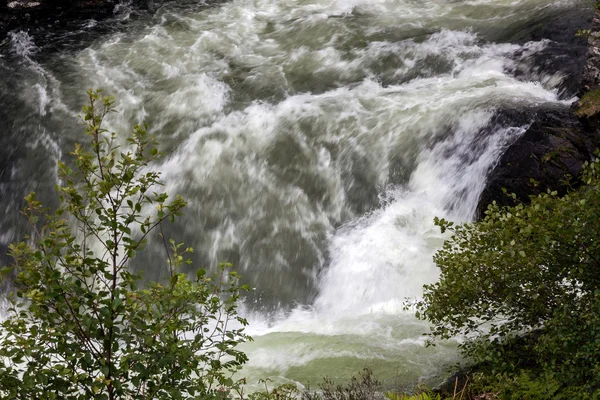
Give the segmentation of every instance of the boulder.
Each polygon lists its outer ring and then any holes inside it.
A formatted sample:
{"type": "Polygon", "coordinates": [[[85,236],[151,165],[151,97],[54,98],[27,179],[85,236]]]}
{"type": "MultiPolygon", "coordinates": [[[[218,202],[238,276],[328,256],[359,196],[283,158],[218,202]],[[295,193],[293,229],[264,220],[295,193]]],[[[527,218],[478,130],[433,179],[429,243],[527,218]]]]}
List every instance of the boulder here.
{"type": "Polygon", "coordinates": [[[573,115],[571,110],[558,109],[538,112],[534,122],[525,133],[516,140],[501,157],[498,163],[489,176],[488,181],[480,197],[476,213],[478,219],[482,218],[488,205],[494,201],[503,206],[513,206],[516,202],[505,193],[515,193],[518,201],[527,203],[530,196],[551,189],[563,194],[570,188],[579,184],[577,178],[584,162],[591,159],[596,149],[600,147],[600,136],[595,129],[590,129],[573,115]]]}
{"type": "MultiPolygon", "coordinates": [[[[487,183],[479,199],[476,214],[477,219],[482,219],[487,206],[494,201],[503,206],[511,206],[516,203],[505,193],[515,193],[518,201],[528,203],[530,196],[549,190],[564,194],[567,190],[580,184],[577,178],[584,162],[591,159],[600,147],[600,125],[597,116],[585,116],[577,117],[575,111],[579,107],[576,103],[569,109],[540,110],[528,130],[509,147],[489,174],[487,183]]],[[[588,33],[588,40],[586,58],[580,62],[582,73],[570,78],[578,83],[575,91],[580,97],[590,91],[600,88],[600,12],[596,11],[588,33]]]]}

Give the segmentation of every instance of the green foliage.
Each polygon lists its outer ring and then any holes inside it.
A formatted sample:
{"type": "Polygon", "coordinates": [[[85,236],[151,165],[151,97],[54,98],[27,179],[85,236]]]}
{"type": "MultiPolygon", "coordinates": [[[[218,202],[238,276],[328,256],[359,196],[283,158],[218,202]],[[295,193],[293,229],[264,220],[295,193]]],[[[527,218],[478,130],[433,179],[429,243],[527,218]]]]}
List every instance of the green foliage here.
{"type": "Polygon", "coordinates": [[[357,375],[353,375],[347,384],[337,384],[330,378],[324,377],[322,382],[316,391],[308,388],[301,390],[294,384],[286,384],[280,385],[270,390],[267,385],[268,379],[259,381],[265,385],[264,391],[258,391],[245,396],[242,390],[237,391],[239,399],[258,400],[294,400],[298,399],[305,400],[372,400],[382,397],[378,391],[380,387],[380,382],[376,380],[370,368],[365,368],[357,375]]]}
{"type": "Polygon", "coordinates": [[[575,36],[579,37],[581,36],[587,38],[591,37],[594,32],[590,29],[578,29],[578,30],[575,35],[575,36]]]}
{"type": "Polygon", "coordinates": [[[522,367],[539,368],[562,385],[584,386],[591,392],[600,388],[600,267],[600,162],[596,161],[585,165],[582,178],[584,186],[561,198],[554,191],[533,197],[530,204],[501,209],[495,204],[489,205],[484,221],[457,225],[444,220],[436,220],[442,231],[450,231],[453,235],[433,257],[441,272],[440,282],[425,286],[424,299],[417,304],[418,317],[432,321],[432,335],[438,338],[467,337],[461,349],[475,361],[487,365],[492,373],[515,373],[522,367]]]}
{"type": "Polygon", "coordinates": [[[381,384],[375,377],[370,368],[365,368],[357,375],[353,375],[347,384],[336,384],[332,379],[325,377],[319,387],[320,391],[311,391],[309,388],[302,393],[302,400],[373,400],[378,397],[381,384]]]}
{"type": "Polygon", "coordinates": [[[526,370],[522,370],[517,374],[511,375],[507,374],[487,375],[480,373],[473,374],[473,380],[468,389],[468,398],[479,399],[527,400],[596,400],[600,398],[600,394],[596,393],[589,393],[586,388],[573,386],[565,387],[556,379],[550,374],[538,374],[532,371],[526,370]]]}
{"type": "Polygon", "coordinates": [[[270,380],[266,379],[264,380],[260,380],[260,383],[263,383],[265,387],[265,391],[259,391],[252,393],[245,397],[241,391],[238,393],[241,400],[242,399],[246,398],[250,400],[295,400],[299,398],[300,392],[296,385],[289,383],[280,385],[276,387],[269,391],[267,384],[270,380]]]}
{"type": "Polygon", "coordinates": [[[246,359],[245,355],[235,346],[248,338],[242,331],[247,322],[236,314],[236,303],[241,293],[237,275],[221,266],[219,275],[213,278],[201,270],[191,279],[178,271],[191,249],[171,241],[170,248],[165,245],[171,279],[163,283],[155,282],[140,288],[141,277],[130,272],[128,263],[143,246],[149,234],[160,229],[160,224],[178,217],[185,203],[180,197],[170,200],[167,194],[159,191],[159,173],[149,170],[149,164],[160,155],[155,142],[143,126],[135,126],[127,146],[122,148],[116,144],[116,135],[102,128],[103,119],[114,109],[113,99],[102,97],[99,92],[88,91],[90,104],[84,108],[84,118],[91,151],[78,144],[73,152],[74,167],[59,162],[61,185],[57,188],[62,204],[54,214],[44,211],[32,192],[26,199],[27,205],[22,213],[29,219],[32,233],[25,241],[9,246],[16,274],[7,317],[0,329],[0,397],[15,399],[149,399],[224,398],[234,383],[230,376],[246,359]],[[231,327],[232,320],[236,321],[236,328],[231,327]]]}
{"type": "Polygon", "coordinates": [[[429,391],[421,391],[417,393],[410,395],[402,393],[392,392],[385,393],[385,397],[389,400],[442,400],[440,394],[435,394],[429,391]]]}

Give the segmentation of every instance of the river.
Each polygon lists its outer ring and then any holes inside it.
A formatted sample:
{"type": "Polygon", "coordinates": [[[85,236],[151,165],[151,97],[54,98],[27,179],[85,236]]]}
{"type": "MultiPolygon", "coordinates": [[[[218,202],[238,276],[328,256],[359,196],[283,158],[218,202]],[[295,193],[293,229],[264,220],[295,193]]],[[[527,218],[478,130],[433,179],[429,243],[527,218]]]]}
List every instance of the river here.
{"type": "MultiPolygon", "coordinates": [[[[434,383],[443,378],[445,368],[458,360],[454,341],[431,349],[424,347],[427,326],[401,307],[405,299],[419,297],[422,285],[436,281],[438,273],[431,256],[444,239],[432,222],[435,215],[459,221],[471,220],[487,175],[504,149],[526,129],[536,108],[568,108],[575,94],[564,88],[569,76],[560,66],[569,62],[559,51],[564,44],[543,36],[554,21],[589,14],[582,1],[508,0],[235,0],[208,6],[189,3],[166,5],[154,13],[131,18],[127,11],[106,22],[87,21],[78,32],[61,36],[51,45],[40,45],[27,32],[13,32],[4,42],[0,66],[0,249],[23,235],[25,229],[18,213],[23,195],[35,189],[49,205],[56,204],[51,189],[57,181],[55,165],[83,135],[78,118],[87,88],[102,88],[116,97],[118,110],[107,122],[109,129],[126,133],[135,122],[146,121],[163,146],[164,159],[152,167],[161,171],[168,192],[180,194],[189,202],[182,220],[166,229],[168,235],[195,248],[194,266],[210,268],[220,262],[232,262],[254,289],[243,305],[254,341],[243,346],[250,360],[240,375],[252,383],[268,376],[276,382],[318,383],[323,375],[344,379],[368,365],[388,384],[412,385],[422,378],[434,383]],[[519,117],[498,117],[506,109],[519,117]],[[102,23],[101,35],[92,33],[102,23]]],[[[154,243],[132,266],[154,279],[162,279],[167,271],[164,252],[154,243]]]]}

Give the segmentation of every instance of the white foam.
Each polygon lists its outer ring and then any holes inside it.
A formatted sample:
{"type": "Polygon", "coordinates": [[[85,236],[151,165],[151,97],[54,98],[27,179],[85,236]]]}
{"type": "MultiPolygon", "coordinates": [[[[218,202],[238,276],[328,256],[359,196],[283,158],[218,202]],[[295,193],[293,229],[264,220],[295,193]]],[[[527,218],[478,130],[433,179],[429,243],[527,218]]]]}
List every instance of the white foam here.
{"type": "Polygon", "coordinates": [[[35,44],[32,37],[26,32],[22,31],[12,31],[8,34],[11,41],[12,51],[19,56],[24,57],[28,57],[34,54],[40,50],[35,44]]]}
{"type": "MultiPolygon", "coordinates": [[[[158,24],[103,39],[75,56],[81,87],[101,87],[118,98],[120,113],[111,115],[106,125],[117,132],[127,131],[132,121],[151,120],[152,130],[165,145],[168,156],[159,165],[169,193],[182,193],[189,203],[184,222],[175,229],[188,237],[207,265],[214,265],[232,253],[265,302],[285,304],[272,316],[247,306],[256,343],[246,348],[251,361],[248,368],[276,370],[281,374],[324,359],[341,358],[387,361],[405,356],[414,367],[453,357],[443,349],[426,360],[422,332],[427,328],[401,309],[405,297],[419,297],[422,285],[438,278],[431,257],[444,238],[432,223],[435,216],[464,220],[471,218],[487,172],[506,145],[524,130],[524,126],[502,127],[484,137],[479,137],[498,108],[517,109],[560,103],[555,88],[562,78],[559,74],[519,81],[512,74],[523,60],[547,47],[547,41],[518,44],[486,42],[477,31],[489,25],[500,27],[519,22],[545,7],[557,7],[541,0],[482,0],[466,2],[367,0],[311,0],[298,3],[281,0],[236,0],[183,16],[167,7],[159,12],[158,24]]],[[[40,114],[46,113],[60,92],[37,86],[40,114]]],[[[35,50],[27,35],[13,38],[16,53],[28,58],[35,50]]]]}

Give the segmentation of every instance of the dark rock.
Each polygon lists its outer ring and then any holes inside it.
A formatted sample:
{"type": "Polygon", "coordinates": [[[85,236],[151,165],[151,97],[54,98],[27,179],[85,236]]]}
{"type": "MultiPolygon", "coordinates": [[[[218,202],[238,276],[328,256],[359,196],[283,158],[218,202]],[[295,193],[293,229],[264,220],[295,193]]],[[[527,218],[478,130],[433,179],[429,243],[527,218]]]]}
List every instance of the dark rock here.
{"type": "Polygon", "coordinates": [[[575,7],[565,12],[563,9],[559,17],[556,12],[542,13],[538,19],[529,23],[528,29],[520,29],[514,34],[504,39],[509,42],[524,44],[531,41],[547,41],[544,49],[519,58],[514,77],[528,81],[539,81],[543,83],[545,79],[558,73],[563,76],[563,80],[558,85],[559,93],[565,98],[570,98],[579,92],[582,80],[582,65],[584,64],[588,45],[585,37],[576,35],[579,29],[584,29],[590,27],[592,23],[592,18],[588,7],[575,7]]]}
{"type": "Polygon", "coordinates": [[[583,70],[583,76],[581,86],[581,94],[600,87],[600,15],[597,11],[593,19],[591,30],[593,33],[589,35],[588,40],[589,47],[588,48],[586,63],[583,70]]]}
{"type": "Polygon", "coordinates": [[[584,162],[590,159],[600,144],[600,135],[594,130],[587,129],[569,110],[540,111],[536,120],[524,134],[505,152],[492,172],[478,202],[477,215],[480,220],[488,205],[494,200],[501,206],[515,206],[515,201],[503,192],[516,194],[518,201],[528,202],[530,196],[552,189],[564,194],[570,186],[579,184],[577,180],[568,181],[569,176],[577,177],[584,162]]]}
{"type": "MultiPolygon", "coordinates": [[[[528,203],[530,196],[549,190],[554,190],[563,195],[570,187],[575,187],[580,183],[577,179],[584,162],[590,160],[600,146],[600,123],[594,118],[578,119],[574,113],[575,106],[570,109],[552,110],[540,110],[528,130],[507,149],[489,175],[487,184],[480,197],[476,213],[478,219],[483,218],[487,206],[494,201],[503,206],[513,206],[516,202],[504,193],[515,193],[518,201],[528,203]]],[[[592,22],[585,62],[580,62],[580,79],[576,79],[577,87],[566,90],[582,95],[588,91],[600,87],[600,13],[596,11],[592,22]]],[[[568,69],[573,70],[573,64],[568,69]]]]}

